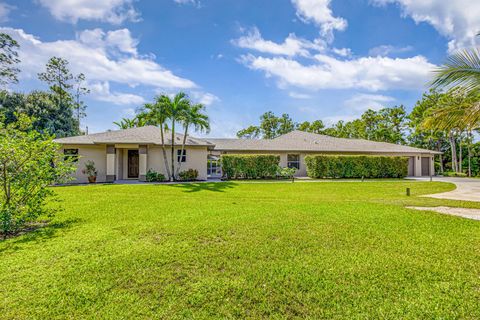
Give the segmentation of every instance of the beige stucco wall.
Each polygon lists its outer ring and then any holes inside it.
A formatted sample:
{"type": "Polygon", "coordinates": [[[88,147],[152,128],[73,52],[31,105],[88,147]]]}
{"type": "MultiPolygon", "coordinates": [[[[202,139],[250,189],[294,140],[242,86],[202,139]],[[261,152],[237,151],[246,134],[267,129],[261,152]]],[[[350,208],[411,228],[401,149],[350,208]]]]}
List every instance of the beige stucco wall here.
{"type": "MultiPolygon", "coordinates": [[[[284,152],[262,151],[232,151],[228,152],[211,152],[217,155],[222,153],[227,154],[274,154],[280,156],[280,167],[287,167],[287,154],[300,154],[300,169],[296,172],[295,176],[299,177],[303,177],[307,176],[307,173],[305,161],[305,157],[308,155],[313,155],[330,154],[323,152],[284,152]]],[[[341,153],[337,152],[333,154],[342,155],[367,155],[390,156],[395,156],[410,157],[414,159],[415,176],[421,176],[421,157],[430,157],[430,165],[432,174],[434,174],[433,156],[429,154],[400,153],[341,153]]]]}
{"type": "MultiPolygon", "coordinates": [[[[198,180],[207,180],[207,156],[208,152],[206,147],[194,147],[186,146],[186,162],[182,163],[180,171],[191,169],[195,169],[199,172],[198,180]]],[[[147,166],[147,170],[152,169],[158,172],[162,173],[167,177],[162,150],[161,146],[149,146],[148,149],[147,166]]],[[[170,169],[171,167],[171,149],[167,147],[166,149],[167,155],[167,161],[170,169]]],[[[175,148],[174,153],[176,162],[177,156],[177,150],[182,148],[175,148]]],[[[176,168],[178,163],[175,163],[176,168]]]]}
{"type": "Polygon", "coordinates": [[[92,160],[95,164],[98,174],[97,178],[97,182],[106,182],[106,166],[107,162],[106,151],[106,145],[64,145],[60,151],[63,155],[64,149],[79,149],[79,159],[76,164],[77,168],[75,172],[72,176],[75,180],[72,181],[72,183],[84,183],[88,182],[88,177],[81,172],[85,168],[85,164],[88,160],[92,160]]]}

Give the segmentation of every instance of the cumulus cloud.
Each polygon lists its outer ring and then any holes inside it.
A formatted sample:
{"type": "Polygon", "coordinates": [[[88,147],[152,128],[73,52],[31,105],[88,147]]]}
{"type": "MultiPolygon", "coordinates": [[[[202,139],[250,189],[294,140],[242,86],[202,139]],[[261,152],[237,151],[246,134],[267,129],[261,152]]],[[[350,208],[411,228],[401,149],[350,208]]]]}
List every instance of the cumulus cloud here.
{"type": "Polygon", "coordinates": [[[480,30],[480,5],[474,5],[475,1],[469,0],[456,0],[452,1],[444,0],[370,0],[377,5],[385,5],[391,3],[399,5],[403,11],[404,16],[410,16],[416,23],[425,22],[430,24],[443,35],[450,39],[449,46],[450,51],[460,48],[474,45],[475,41],[475,36],[480,30]]]}
{"type": "Polygon", "coordinates": [[[62,21],[76,23],[80,20],[93,20],[111,23],[114,24],[120,24],[126,20],[133,21],[139,21],[139,14],[132,5],[133,0],[38,0],[38,3],[47,8],[55,18],[62,21]]]}
{"type": "Polygon", "coordinates": [[[290,33],[283,43],[276,43],[272,41],[263,39],[258,28],[254,27],[246,35],[232,41],[233,44],[239,47],[254,50],[260,52],[278,55],[295,56],[310,56],[310,51],[308,50],[321,51],[326,49],[326,44],[323,40],[319,39],[314,40],[313,42],[308,40],[296,37],[296,34],[290,33]]]}
{"type": "Polygon", "coordinates": [[[194,101],[202,104],[206,106],[208,106],[216,102],[221,100],[216,96],[212,94],[207,92],[208,93],[195,91],[191,93],[191,95],[194,101]]]}
{"type": "Polygon", "coordinates": [[[116,92],[110,92],[110,85],[108,81],[104,81],[100,82],[89,83],[88,87],[91,91],[92,97],[96,100],[112,103],[118,105],[141,105],[146,102],[144,98],[138,95],[126,93],[116,92]]]}
{"type": "Polygon", "coordinates": [[[354,88],[375,91],[393,89],[419,89],[428,81],[431,71],[435,66],[427,61],[425,57],[419,56],[403,59],[398,58],[394,59],[386,57],[365,57],[348,60],[341,60],[322,54],[315,55],[315,63],[306,65],[290,58],[278,57],[270,58],[248,54],[241,57],[241,61],[250,69],[262,71],[269,77],[275,78],[282,89],[291,86],[313,90],[326,89],[349,89],[354,88]]]}
{"type": "Polygon", "coordinates": [[[312,22],[319,26],[321,31],[322,35],[330,39],[332,38],[332,33],[335,29],[341,31],[346,29],[347,25],[347,21],[345,19],[338,17],[334,17],[331,9],[330,8],[330,4],[331,0],[291,0],[296,9],[297,16],[303,20],[308,22],[312,22]]]}
{"type": "Polygon", "coordinates": [[[363,112],[369,109],[375,110],[379,110],[384,107],[386,107],[386,103],[395,101],[395,98],[388,96],[384,95],[372,94],[356,94],[349,99],[344,102],[345,106],[351,110],[358,112],[363,112]]]}
{"type": "Polygon", "coordinates": [[[70,63],[71,70],[76,73],[83,72],[89,81],[105,81],[114,82],[131,86],[146,85],[158,88],[174,88],[187,89],[196,87],[195,83],[187,79],[177,76],[157,63],[152,58],[136,56],[136,43],[131,39],[118,39],[117,32],[126,35],[130,33],[125,29],[119,30],[106,33],[99,29],[89,30],[78,34],[75,40],[42,41],[36,37],[20,29],[0,28],[0,32],[8,33],[19,42],[21,49],[19,53],[21,61],[20,67],[22,71],[21,77],[36,78],[38,72],[42,71],[49,58],[55,56],[66,58],[70,63]]]}

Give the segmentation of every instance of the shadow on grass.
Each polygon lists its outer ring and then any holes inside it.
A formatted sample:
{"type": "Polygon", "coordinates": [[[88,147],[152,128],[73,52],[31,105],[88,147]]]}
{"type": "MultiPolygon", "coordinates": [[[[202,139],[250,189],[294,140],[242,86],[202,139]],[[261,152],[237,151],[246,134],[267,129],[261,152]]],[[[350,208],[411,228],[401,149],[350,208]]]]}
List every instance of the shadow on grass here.
{"type": "Polygon", "coordinates": [[[176,188],[183,189],[183,192],[188,192],[188,193],[205,191],[218,192],[225,192],[226,189],[234,188],[238,184],[230,182],[204,182],[200,183],[192,183],[172,184],[168,186],[176,188]]]}
{"type": "Polygon", "coordinates": [[[39,243],[47,240],[57,236],[58,231],[72,228],[76,224],[80,223],[83,219],[75,218],[73,219],[69,219],[62,221],[48,223],[47,225],[41,227],[35,228],[28,230],[24,233],[18,235],[7,239],[7,240],[0,241],[0,245],[4,245],[0,249],[0,253],[8,251],[16,251],[22,248],[19,246],[22,244],[33,242],[39,243]]]}

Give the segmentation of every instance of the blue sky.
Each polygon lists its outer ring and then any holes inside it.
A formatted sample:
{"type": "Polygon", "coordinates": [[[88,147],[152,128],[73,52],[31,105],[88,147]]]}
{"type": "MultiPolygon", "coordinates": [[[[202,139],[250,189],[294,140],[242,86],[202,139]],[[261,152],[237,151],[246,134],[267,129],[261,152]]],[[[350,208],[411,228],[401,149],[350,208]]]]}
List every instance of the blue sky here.
{"type": "Polygon", "coordinates": [[[2,31],[11,34],[21,45],[22,72],[19,84],[11,89],[27,92],[33,89],[46,88],[35,78],[52,55],[63,57],[70,61],[72,72],[85,72],[91,92],[87,98],[87,116],[82,125],[88,126],[91,133],[116,128],[111,122],[133,115],[136,109],[159,93],[172,94],[181,90],[187,92],[193,100],[206,104],[212,123],[211,136],[232,136],[241,128],[258,122],[258,117],[266,111],[289,114],[297,121],[322,119],[326,123],[355,118],[367,109],[403,104],[409,111],[426,88],[433,69],[455,50],[476,44],[475,33],[480,30],[480,4],[470,0],[264,0],[173,0],[151,1],[116,0],[22,0],[18,1],[0,1],[0,20],[2,31]]]}

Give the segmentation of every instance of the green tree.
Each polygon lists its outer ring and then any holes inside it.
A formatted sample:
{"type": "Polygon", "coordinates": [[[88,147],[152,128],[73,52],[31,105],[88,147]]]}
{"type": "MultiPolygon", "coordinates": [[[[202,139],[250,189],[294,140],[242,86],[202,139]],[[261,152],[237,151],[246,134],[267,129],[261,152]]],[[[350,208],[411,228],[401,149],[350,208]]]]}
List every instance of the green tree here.
{"type": "Polygon", "coordinates": [[[123,118],[119,121],[112,122],[120,129],[127,129],[132,128],[141,127],[145,126],[149,124],[148,120],[145,115],[141,114],[139,114],[132,118],[123,118]]]}
{"type": "Polygon", "coordinates": [[[85,76],[82,72],[74,77],[74,107],[75,115],[78,125],[78,131],[81,132],[80,125],[80,120],[86,116],[86,110],[87,106],[83,100],[82,101],[82,97],[90,93],[90,91],[85,85],[86,79],[85,81],[85,76]]]}
{"type": "Polygon", "coordinates": [[[168,130],[167,122],[169,114],[168,115],[167,105],[163,101],[162,95],[155,97],[155,103],[149,103],[145,104],[140,114],[139,113],[139,118],[143,118],[149,124],[154,125],[159,127],[161,136],[161,144],[162,152],[168,180],[172,180],[172,177],[168,163],[167,158],[167,154],[165,146],[165,130],[168,130]]]}
{"type": "Polygon", "coordinates": [[[254,126],[252,125],[248,127],[237,132],[237,134],[236,134],[238,138],[254,139],[258,139],[260,137],[261,133],[261,129],[257,126],[254,126]]]}
{"type": "Polygon", "coordinates": [[[167,95],[161,95],[158,101],[170,121],[171,145],[171,175],[170,179],[175,181],[175,139],[175,131],[176,125],[181,119],[183,112],[189,107],[190,103],[188,97],[184,92],[180,92],[172,99],[167,95]]]}
{"type": "Polygon", "coordinates": [[[17,74],[21,71],[16,67],[20,60],[18,57],[18,50],[20,47],[16,40],[15,40],[9,35],[4,33],[0,33],[0,85],[4,86],[10,83],[17,83],[18,81],[17,74]]]}
{"type": "Polygon", "coordinates": [[[58,100],[58,104],[61,105],[66,103],[71,102],[72,98],[70,91],[73,87],[72,82],[74,78],[68,67],[69,62],[65,59],[58,57],[53,57],[46,63],[46,70],[38,74],[39,80],[45,82],[49,85],[50,89],[56,96],[58,100]]]}
{"type": "MultiPolygon", "coordinates": [[[[202,112],[205,110],[205,106],[202,104],[195,104],[193,105],[189,104],[183,111],[180,115],[179,120],[182,125],[184,129],[184,132],[180,155],[184,153],[186,141],[190,127],[193,126],[195,131],[202,131],[209,132],[210,128],[209,117],[202,112]]],[[[176,171],[175,176],[178,176],[181,166],[182,161],[177,161],[177,167],[176,171]]],[[[176,160],[181,160],[181,156],[180,157],[176,160]]]]}
{"type": "Polygon", "coordinates": [[[34,118],[32,128],[41,133],[53,134],[57,137],[63,137],[78,134],[76,119],[74,118],[72,109],[64,106],[58,106],[55,101],[55,97],[53,93],[40,91],[34,91],[28,94],[19,93],[4,91],[0,91],[0,114],[4,114],[3,123],[8,124],[17,121],[16,113],[22,113],[34,118]]]}
{"type": "Polygon", "coordinates": [[[52,184],[67,181],[70,175],[75,169],[70,160],[63,157],[58,151],[59,145],[53,142],[52,136],[44,135],[32,129],[32,121],[25,115],[17,116],[18,121],[7,125],[0,124],[0,217],[1,231],[4,239],[9,235],[17,232],[27,224],[35,221],[38,217],[53,214],[55,209],[51,202],[47,205],[46,201],[54,195],[53,189],[48,187],[52,184]]]}

